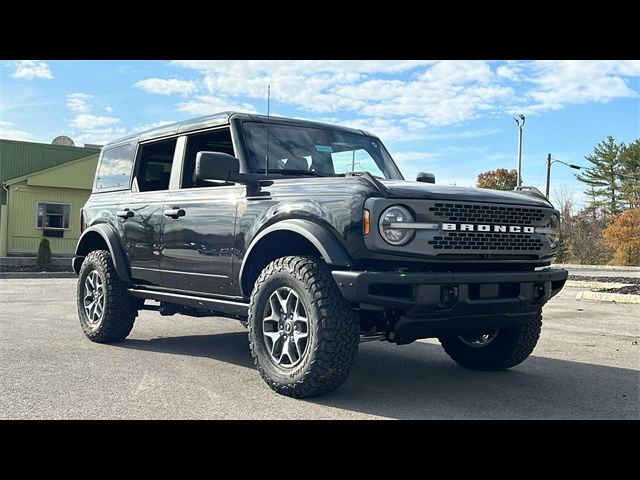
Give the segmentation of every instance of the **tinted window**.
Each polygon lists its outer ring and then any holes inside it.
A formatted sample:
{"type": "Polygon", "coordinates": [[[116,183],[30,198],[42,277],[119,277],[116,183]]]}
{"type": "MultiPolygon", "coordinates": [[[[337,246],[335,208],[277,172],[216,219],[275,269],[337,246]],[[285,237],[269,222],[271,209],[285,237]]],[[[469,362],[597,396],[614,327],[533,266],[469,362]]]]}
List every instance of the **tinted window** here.
{"type": "Polygon", "coordinates": [[[169,140],[141,145],[139,149],[137,168],[134,184],[140,192],[148,191],[165,190],[169,189],[169,183],[175,149],[177,140],[174,138],[169,140]]]}
{"type": "Polygon", "coordinates": [[[249,159],[252,171],[260,173],[265,172],[265,160],[268,152],[270,173],[280,173],[284,175],[299,175],[303,174],[328,176],[339,175],[353,171],[367,171],[376,176],[384,178],[402,178],[395,164],[378,139],[362,134],[337,129],[275,124],[270,125],[269,133],[265,123],[245,122],[243,128],[250,154],[249,159]]]}
{"type": "MultiPolygon", "coordinates": [[[[230,130],[228,127],[198,134],[189,135],[187,141],[181,185],[182,188],[192,188],[196,186],[193,180],[193,175],[195,168],[195,162],[197,153],[201,151],[220,152],[235,156],[230,130]]],[[[221,185],[225,185],[224,181],[221,185]]]]}
{"type": "Polygon", "coordinates": [[[125,189],[129,188],[132,168],[134,146],[130,144],[107,149],[103,151],[96,181],[96,190],[110,190],[125,189]]]}

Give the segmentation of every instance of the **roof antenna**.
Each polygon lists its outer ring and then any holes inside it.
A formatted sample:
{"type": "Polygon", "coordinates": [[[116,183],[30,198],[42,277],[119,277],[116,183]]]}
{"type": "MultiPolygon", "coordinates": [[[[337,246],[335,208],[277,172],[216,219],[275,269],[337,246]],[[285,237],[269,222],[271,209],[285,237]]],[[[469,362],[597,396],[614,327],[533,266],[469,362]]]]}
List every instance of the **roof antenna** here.
{"type": "Polygon", "coordinates": [[[268,85],[268,92],[267,115],[267,143],[265,163],[265,175],[268,175],[269,171],[269,166],[270,132],[270,85],[268,85]]]}

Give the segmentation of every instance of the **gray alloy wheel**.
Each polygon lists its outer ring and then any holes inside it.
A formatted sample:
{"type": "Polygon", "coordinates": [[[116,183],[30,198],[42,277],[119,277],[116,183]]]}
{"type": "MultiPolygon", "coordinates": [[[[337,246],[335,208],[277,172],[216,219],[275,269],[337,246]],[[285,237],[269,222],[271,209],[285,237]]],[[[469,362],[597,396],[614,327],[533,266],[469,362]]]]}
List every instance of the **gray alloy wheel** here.
{"type": "Polygon", "coordinates": [[[104,283],[99,273],[96,269],[92,269],[88,274],[85,280],[84,285],[83,305],[86,316],[87,322],[92,329],[94,329],[98,327],[102,321],[105,304],[105,294],[104,283]]]}
{"type": "Polygon", "coordinates": [[[298,365],[302,359],[307,348],[309,332],[309,324],[303,303],[297,293],[290,287],[284,286],[275,290],[271,295],[265,307],[262,322],[262,329],[264,340],[271,358],[279,367],[292,368],[298,365]]]}
{"type": "Polygon", "coordinates": [[[127,291],[127,285],[119,279],[109,252],[101,250],[96,250],[87,254],[80,269],[77,285],[77,307],[80,323],[84,333],[91,341],[99,343],[107,343],[121,341],[125,339],[132,329],[139,307],[139,301],[130,296],[127,291]]]}

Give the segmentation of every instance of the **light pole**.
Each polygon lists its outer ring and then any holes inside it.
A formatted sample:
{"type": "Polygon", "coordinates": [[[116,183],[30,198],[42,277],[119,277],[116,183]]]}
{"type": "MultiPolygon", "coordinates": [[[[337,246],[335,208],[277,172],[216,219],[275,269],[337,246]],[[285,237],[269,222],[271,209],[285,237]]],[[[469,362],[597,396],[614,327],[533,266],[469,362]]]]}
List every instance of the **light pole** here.
{"type": "Polygon", "coordinates": [[[549,200],[550,186],[550,181],[551,165],[554,163],[561,163],[570,167],[570,168],[579,170],[581,167],[577,165],[567,163],[557,159],[552,161],[551,155],[549,152],[547,159],[547,163],[546,186],[546,196],[549,200]]]}
{"type": "Polygon", "coordinates": [[[513,117],[513,118],[518,126],[519,131],[518,142],[518,159],[517,180],[517,186],[521,186],[521,178],[522,144],[522,130],[525,123],[525,117],[523,114],[519,114],[518,117],[513,117]]]}

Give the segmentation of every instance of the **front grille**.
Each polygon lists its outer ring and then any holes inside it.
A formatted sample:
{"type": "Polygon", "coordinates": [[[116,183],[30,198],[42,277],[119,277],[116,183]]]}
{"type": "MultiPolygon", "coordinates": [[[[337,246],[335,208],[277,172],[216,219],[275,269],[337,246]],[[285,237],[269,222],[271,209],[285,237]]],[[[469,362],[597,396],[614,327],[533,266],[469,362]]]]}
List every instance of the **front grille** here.
{"type": "Polygon", "coordinates": [[[503,206],[474,204],[444,203],[435,203],[429,210],[433,216],[445,221],[456,222],[473,222],[487,224],[497,224],[530,225],[540,222],[544,218],[545,213],[542,209],[522,207],[503,206]]]}
{"type": "Polygon", "coordinates": [[[439,250],[443,249],[448,250],[482,250],[537,251],[541,250],[544,245],[541,240],[528,234],[504,233],[486,233],[452,232],[442,236],[436,236],[427,243],[435,249],[439,250]]]}

